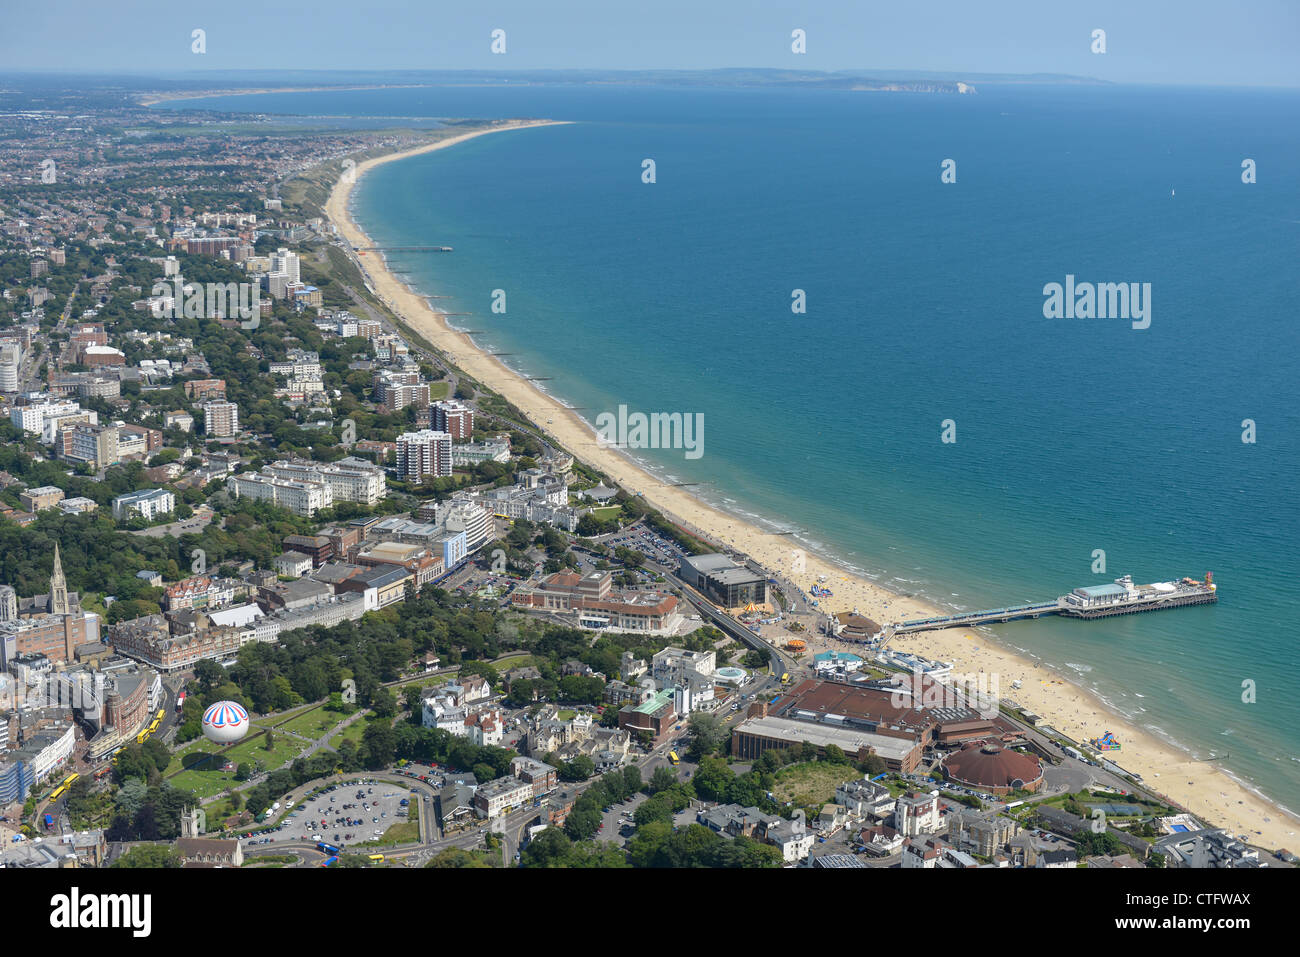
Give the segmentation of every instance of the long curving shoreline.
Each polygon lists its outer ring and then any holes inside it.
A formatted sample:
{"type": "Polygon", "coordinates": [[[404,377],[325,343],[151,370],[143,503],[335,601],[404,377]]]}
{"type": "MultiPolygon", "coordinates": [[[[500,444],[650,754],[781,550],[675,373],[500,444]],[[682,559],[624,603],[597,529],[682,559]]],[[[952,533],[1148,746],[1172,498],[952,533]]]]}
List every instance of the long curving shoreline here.
{"type": "MultiPolygon", "coordinates": [[[[591,427],[554,397],[542,391],[478,347],[467,336],[450,328],[444,316],[395,277],[380,259],[367,257],[363,265],[371,284],[396,314],[464,371],[507,398],[556,443],[686,526],[744,553],[807,589],[824,574],[835,595],[824,607],[832,611],[856,610],[878,622],[941,614],[938,608],[891,592],[813,553],[802,557],[803,571],[795,573],[795,554],[787,538],[765,532],[658,479],[614,449],[597,444],[591,427]]],[[[1230,776],[1219,764],[1192,760],[1186,752],[1108,711],[1095,695],[1030,660],[991,644],[988,639],[965,628],[896,638],[894,647],[954,663],[955,672],[995,675],[1003,693],[1044,718],[1044,722],[1080,742],[1110,729],[1124,744],[1118,760],[1126,769],[1141,774],[1148,787],[1167,796],[1211,824],[1248,837],[1252,843],[1271,849],[1295,846],[1300,819],[1230,776]],[[1009,690],[1014,680],[1022,681],[1020,689],[1009,690]]],[[[445,148],[478,136],[545,125],[558,125],[557,121],[510,121],[501,125],[361,162],[352,181],[337,181],[324,208],[328,218],[354,247],[376,245],[352,219],[348,204],[352,190],[363,174],[382,164],[445,148]]],[[[808,636],[814,652],[827,646],[808,636]]]]}

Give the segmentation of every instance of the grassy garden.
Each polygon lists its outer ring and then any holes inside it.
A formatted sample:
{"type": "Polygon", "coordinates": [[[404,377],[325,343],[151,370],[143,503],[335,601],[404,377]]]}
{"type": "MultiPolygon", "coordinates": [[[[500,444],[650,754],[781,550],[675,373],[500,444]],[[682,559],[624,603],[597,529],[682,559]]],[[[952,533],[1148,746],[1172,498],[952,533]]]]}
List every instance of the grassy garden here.
{"type": "Polygon", "coordinates": [[[265,734],[256,734],[223,751],[205,738],[197,739],[175,753],[165,773],[170,784],[182,792],[190,792],[199,798],[211,797],[240,784],[235,778],[235,771],[242,762],[266,770],[274,770],[289,764],[306,749],[307,743],[285,734],[274,734],[273,748],[267,750],[265,734]],[[228,770],[222,770],[227,763],[233,766],[228,770]]]}
{"type": "Polygon", "coordinates": [[[833,799],[836,788],[842,782],[859,778],[862,774],[850,765],[818,761],[787,766],[777,772],[775,784],[772,789],[773,798],[779,804],[790,802],[798,807],[815,808],[819,811],[822,805],[833,799]]]}

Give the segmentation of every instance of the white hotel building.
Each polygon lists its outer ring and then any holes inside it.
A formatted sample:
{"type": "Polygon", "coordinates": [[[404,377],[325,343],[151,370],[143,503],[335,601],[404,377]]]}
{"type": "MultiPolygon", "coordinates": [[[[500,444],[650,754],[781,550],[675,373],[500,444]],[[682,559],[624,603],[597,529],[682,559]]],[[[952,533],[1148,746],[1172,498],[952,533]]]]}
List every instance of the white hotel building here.
{"type": "Polygon", "coordinates": [[[227,488],[236,498],[246,497],[258,501],[266,501],[288,509],[296,514],[310,517],[321,509],[331,507],[334,500],[330,486],[323,482],[290,480],[259,473],[245,473],[232,476],[228,479],[227,488]]]}
{"type": "Polygon", "coordinates": [[[280,460],[263,469],[262,474],[285,480],[321,483],[329,486],[333,501],[355,502],[371,506],[378,504],[386,495],[384,470],[363,459],[349,458],[334,463],[323,463],[280,460]]]}
{"type": "Polygon", "coordinates": [[[14,425],[26,432],[36,434],[44,432],[47,419],[57,419],[67,416],[86,415],[91,423],[97,422],[96,413],[84,411],[76,401],[49,401],[33,404],[11,407],[9,411],[10,418],[14,425]]]}

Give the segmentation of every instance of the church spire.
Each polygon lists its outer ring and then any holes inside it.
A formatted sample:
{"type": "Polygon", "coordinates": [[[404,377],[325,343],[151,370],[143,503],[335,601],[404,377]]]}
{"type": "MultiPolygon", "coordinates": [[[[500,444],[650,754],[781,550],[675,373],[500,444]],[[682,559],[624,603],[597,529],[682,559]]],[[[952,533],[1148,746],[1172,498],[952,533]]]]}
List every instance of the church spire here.
{"type": "Polygon", "coordinates": [[[50,613],[54,615],[66,615],[70,613],[66,581],[63,572],[58,544],[55,545],[53,570],[50,581],[50,613]]]}

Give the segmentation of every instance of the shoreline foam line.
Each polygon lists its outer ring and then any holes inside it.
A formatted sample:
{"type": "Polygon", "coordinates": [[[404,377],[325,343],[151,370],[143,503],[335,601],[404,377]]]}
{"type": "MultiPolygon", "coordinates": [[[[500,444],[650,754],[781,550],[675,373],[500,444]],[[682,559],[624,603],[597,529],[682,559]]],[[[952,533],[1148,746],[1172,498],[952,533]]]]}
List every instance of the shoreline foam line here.
{"type": "MultiPolygon", "coordinates": [[[[939,607],[892,592],[824,556],[809,552],[802,555],[803,572],[793,574],[794,553],[787,538],[764,531],[679,488],[669,486],[616,449],[598,446],[592,428],[557,397],[543,391],[476,346],[468,335],[455,331],[424,296],[405,286],[379,257],[358,264],[383,301],[405,323],[464,372],[505,397],[558,446],[644,499],[678,524],[753,558],[770,571],[793,581],[807,592],[822,574],[835,583],[833,601],[826,610],[837,612],[855,609],[879,623],[941,614],[939,607]]],[[[1295,846],[1300,820],[1212,762],[1196,761],[1185,749],[1167,742],[1105,706],[1096,694],[980,635],[977,645],[964,639],[970,628],[912,634],[896,641],[895,648],[954,663],[955,672],[999,675],[999,682],[1023,681],[1020,689],[1008,693],[1052,727],[1076,741],[1085,741],[1110,728],[1125,742],[1124,768],[1141,775],[1147,787],[1182,805],[1212,826],[1225,828],[1271,850],[1295,846]]],[[[366,160],[358,164],[353,182],[336,181],[325,206],[325,214],[354,248],[378,245],[353,220],[348,199],[362,175],[380,165],[452,146],[481,135],[565,123],[565,121],[517,121],[366,160]]],[[[810,654],[845,645],[812,634],[806,635],[810,654]]]]}

